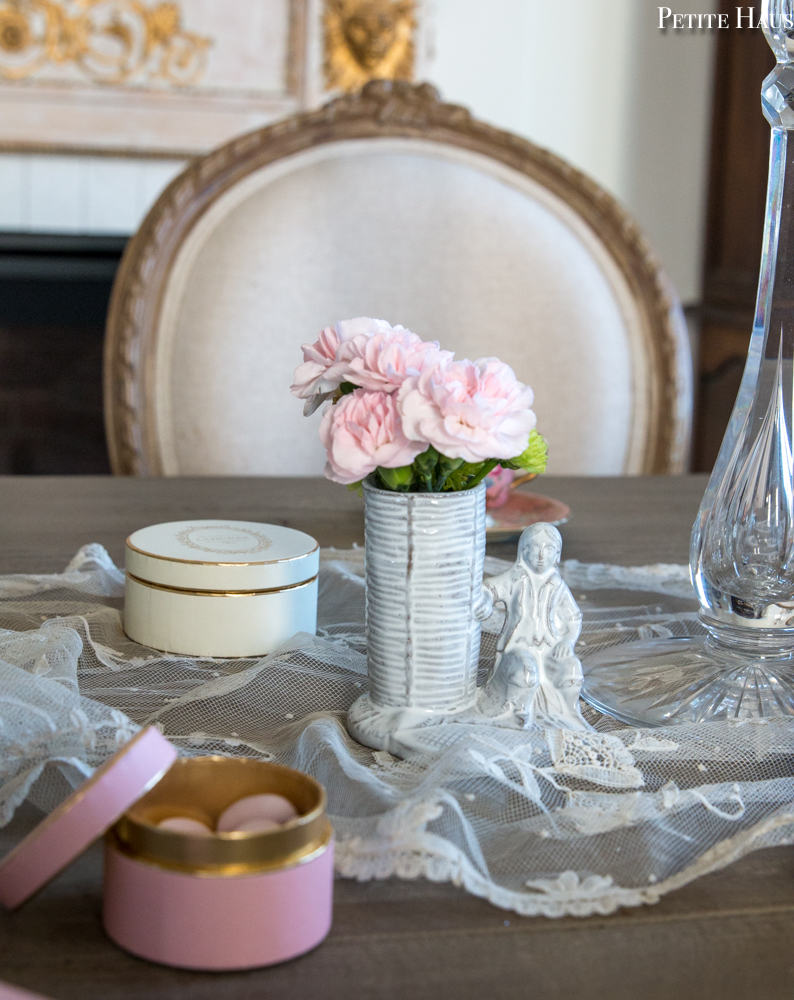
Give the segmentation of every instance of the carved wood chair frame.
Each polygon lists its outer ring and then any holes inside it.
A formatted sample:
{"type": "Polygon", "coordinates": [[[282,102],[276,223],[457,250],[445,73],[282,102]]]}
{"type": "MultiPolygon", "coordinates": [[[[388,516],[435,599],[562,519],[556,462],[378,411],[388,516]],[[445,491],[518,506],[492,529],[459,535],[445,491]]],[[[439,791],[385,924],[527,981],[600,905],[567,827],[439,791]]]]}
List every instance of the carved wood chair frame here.
{"type": "Polygon", "coordinates": [[[449,144],[489,156],[537,181],[564,201],[584,219],[613,256],[637,302],[652,363],[651,390],[653,397],[642,471],[647,474],[684,472],[689,443],[691,412],[691,370],[688,337],[677,296],[637,226],[616,201],[596,183],[553,154],[517,136],[475,120],[465,108],[441,102],[433,86],[373,80],[359,93],[336,99],[317,111],[297,115],[244,135],[193,162],[163,192],[128,245],[113,287],[106,332],[104,374],[106,428],[112,468],[115,474],[162,475],[154,421],[153,402],[155,346],[162,305],[172,267],[184,239],[207,208],[232,186],[270,162],[320,144],[351,139],[382,137],[409,137],[449,144]]]}

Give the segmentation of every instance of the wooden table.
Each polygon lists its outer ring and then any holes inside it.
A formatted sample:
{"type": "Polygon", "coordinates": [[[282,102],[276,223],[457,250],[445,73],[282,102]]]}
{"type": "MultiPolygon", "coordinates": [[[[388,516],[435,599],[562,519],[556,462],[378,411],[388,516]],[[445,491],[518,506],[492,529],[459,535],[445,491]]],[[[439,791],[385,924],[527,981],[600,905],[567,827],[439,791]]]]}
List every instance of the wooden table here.
{"type": "MultiPolygon", "coordinates": [[[[610,1000],[789,998],[794,990],[794,851],[786,847],[762,851],[665,897],[658,905],[623,911],[605,918],[526,919],[498,909],[451,886],[395,880],[362,884],[337,879],[334,927],[326,942],[317,951],[283,966],[238,974],[196,974],[156,966],[126,955],[105,938],[99,921],[101,857],[94,847],[18,913],[0,915],[0,978],[62,1000],[363,1000],[500,1000],[595,997],[610,1000]]],[[[363,540],[361,502],[332,483],[304,480],[138,480],[87,478],[29,479],[0,479],[0,572],[50,572],[60,570],[83,542],[99,541],[120,561],[125,536],[136,528],[162,520],[207,516],[275,522],[309,530],[325,545],[347,546],[363,540]]],[[[570,504],[574,514],[563,530],[566,557],[631,564],[686,561],[689,532],[705,483],[704,477],[620,479],[548,479],[542,481],[542,490],[570,504]]],[[[24,806],[0,836],[3,851],[37,818],[33,809],[24,806]]],[[[492,546],[493,555],[511,556],[511,546],[492,546]]]]}

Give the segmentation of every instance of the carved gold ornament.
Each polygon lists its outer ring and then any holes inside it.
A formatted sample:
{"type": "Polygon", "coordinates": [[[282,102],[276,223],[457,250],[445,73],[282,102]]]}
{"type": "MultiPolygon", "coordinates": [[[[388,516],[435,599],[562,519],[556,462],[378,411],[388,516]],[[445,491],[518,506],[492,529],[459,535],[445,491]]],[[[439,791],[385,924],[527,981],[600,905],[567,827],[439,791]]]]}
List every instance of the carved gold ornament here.
{"type": "Polygon", "coordinates": [[[414,59],[414,34],[416,26],[415,0],[325,0],[324,19],[324,72],[326,88],[354,92],[371,79],[409,80],[413,77],[414,59]]]}
{"type": "Polygon", "coordinates": [[[177,87],[196,83],[204,72],[210,40],[182,29],[180,5],[175,2],[163,2],[150,7],[140,0],[0,0],[0,79],[18,80],[30,77],[47,65],[73,65],[93,82],[113,84],[128,82],[161,82],[177,87]]]}

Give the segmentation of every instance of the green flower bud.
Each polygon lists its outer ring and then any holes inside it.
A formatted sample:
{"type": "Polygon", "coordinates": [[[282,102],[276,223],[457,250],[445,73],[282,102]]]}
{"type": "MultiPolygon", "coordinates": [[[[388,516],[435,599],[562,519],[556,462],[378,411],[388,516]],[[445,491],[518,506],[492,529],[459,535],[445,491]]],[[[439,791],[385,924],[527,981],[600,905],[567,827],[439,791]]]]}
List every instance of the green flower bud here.
{"type": "Polygon", "coordinates": [[[506,467],[523,470],[528,473],[540,474],[545,471],[547,463],[548,449],[546,441],[534,428],[530,433],[528,446],[522,454],[502,464],[506,467]]]}
{"type": "Polygon", "coordinates": [[[397,491],[405,491],[413,484],[414,474],[413,469],[411,465],[397,468],[390,468],[378,467],[378,473],[382,482],[387,489],[397,491]]]}

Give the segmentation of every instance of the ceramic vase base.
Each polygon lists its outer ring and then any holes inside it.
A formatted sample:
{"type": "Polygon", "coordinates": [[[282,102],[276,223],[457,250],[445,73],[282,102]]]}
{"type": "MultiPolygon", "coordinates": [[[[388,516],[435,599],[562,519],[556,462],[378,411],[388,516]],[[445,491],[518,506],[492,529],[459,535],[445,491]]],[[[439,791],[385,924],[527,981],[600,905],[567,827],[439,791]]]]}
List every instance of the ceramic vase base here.
{"type": "Polygon", "coordinates": [[[477,706],[473,703],[459,710],[443,711],[431,711],[402,706],[378,706],[366,692],[358,698],[348,711],[347,724],[350,735],[360,743],[375,750],[384,750],[399,756],[414,747],[409,734],[423,728],[463,721],[472,721],[477,706]]]}
{"type": "Polygon", "coordinates": [[[626,723],[640,727],[679,725],[708,721],[794,718],[794,650],[765,656],[749,647],[730,647],[716,643],[707,636],[631,641],[602,650],[587,659],[584,665],[585,678],[582,696],[591,706],[626,723]]]}
{"type": "Polygon", "coordinates": [[[421,730],[436,726],[461,725],[475,725],[519,731],[536,731],[561,728],[589,732],[591,727],[579,716],[573,721],[538,713],[531,718],[517,716],[511,709],[495,715],[483,710],[482,690],[478,689],[479,700],[459,710],[446,712],[419,710],[406,707],[384,707],[374,704],[368,694],[361,695],[349,709],[347,723],[349,733],[360,743],[375,750],[386,751],[396,756],[402,756],[415,750],[426,749],[418,735],[421,730]]]}

